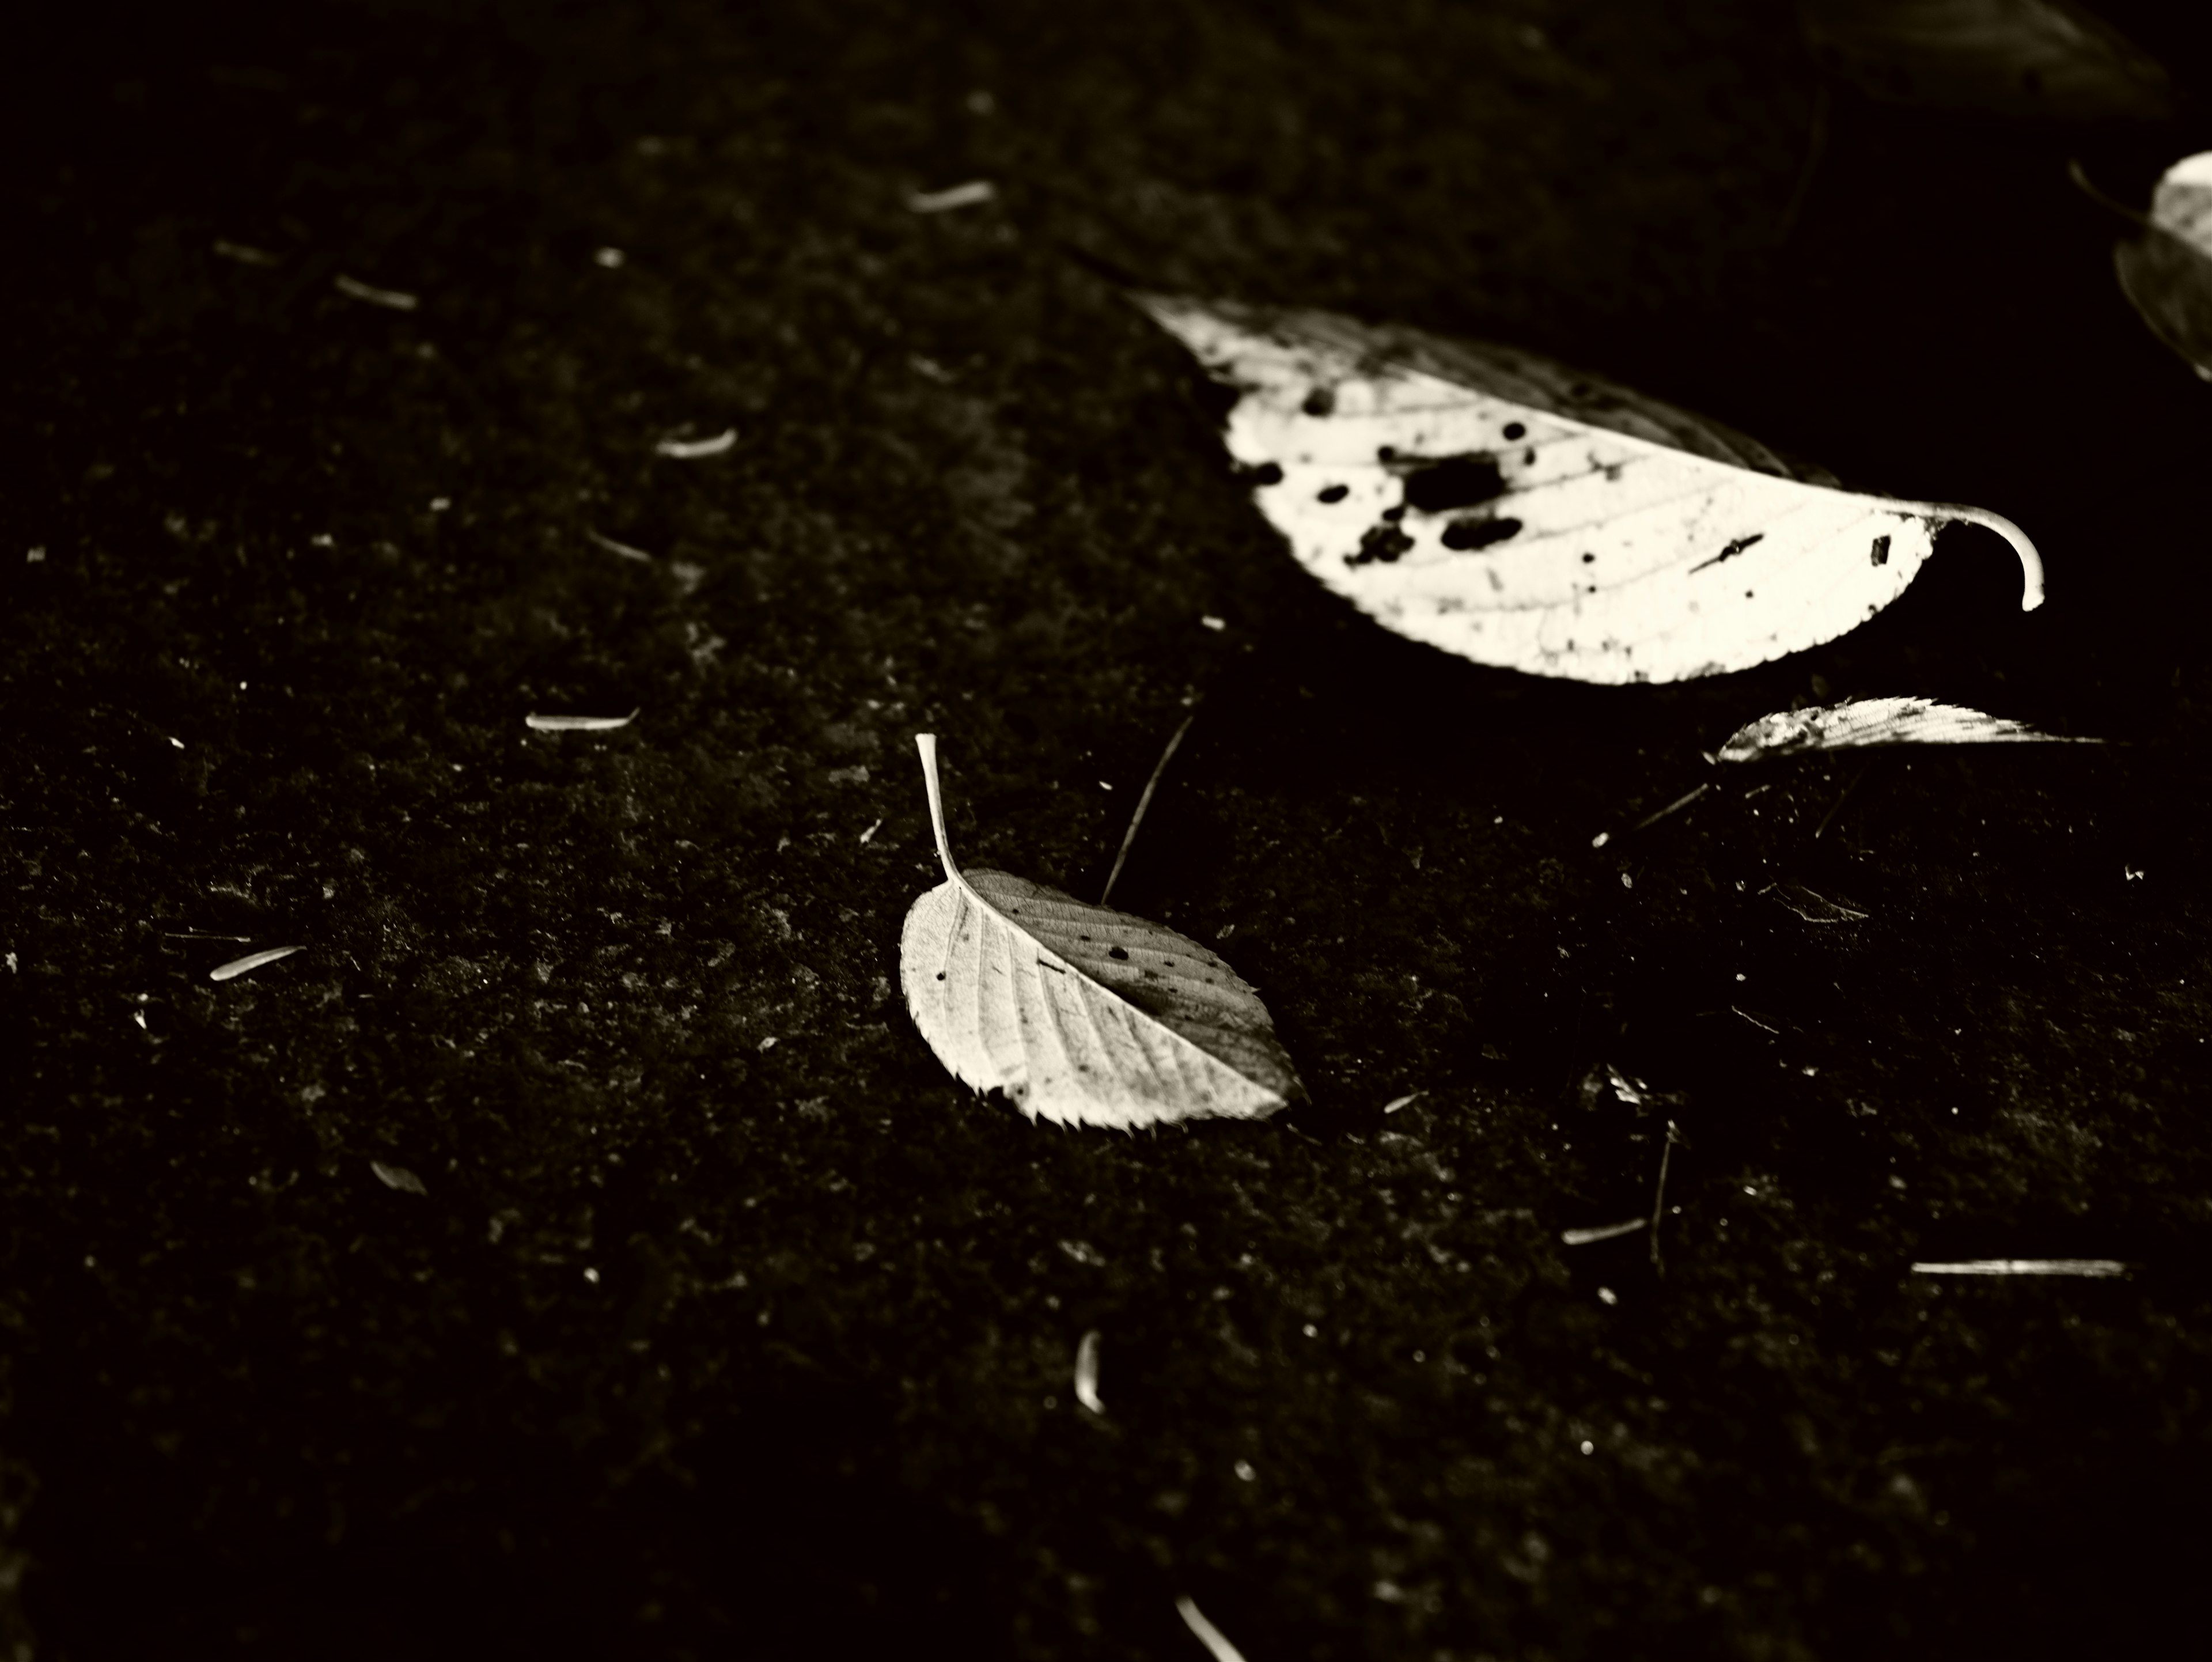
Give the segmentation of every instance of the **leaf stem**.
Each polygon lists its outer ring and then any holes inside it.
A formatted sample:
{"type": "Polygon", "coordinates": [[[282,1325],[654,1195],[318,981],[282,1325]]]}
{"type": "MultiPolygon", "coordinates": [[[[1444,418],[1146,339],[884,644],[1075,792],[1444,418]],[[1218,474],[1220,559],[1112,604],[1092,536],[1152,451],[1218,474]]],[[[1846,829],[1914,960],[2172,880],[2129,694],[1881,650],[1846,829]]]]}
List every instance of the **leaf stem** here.
{"type": "Polygon", "coordinates": [[[949,880],[963,888],[967,886],[953,861],[950,849],[937,764],[936,735],[926,733],[915,735],[924,774],[933,835],[939,860],[949,880]]]}
{"type": "Polygon", "coordinates": [[[1913,502],[1886,499],[1880,499],[1893,508],[1907,509],[1934,515],[1946,521],[1963,521],[1994,531],[2007,540],[2021,561],[2023,573],[2022,612],[2038,609],[2045,600],[2044,568],[2037,549],[2025,532],[2010,520],[1993,512],[1964,504],[1913,502]]]}
{"type": "Polygon", "coordinates": [[[1108,905],[1113,887],[1122,870],[1138,831],[1161,778],[1196,715],[1194,710],[1182,721],[1167,743],[1160,758],[1142,792],[1117,854],[1098,904],[1102,906],[1108,905]]]}

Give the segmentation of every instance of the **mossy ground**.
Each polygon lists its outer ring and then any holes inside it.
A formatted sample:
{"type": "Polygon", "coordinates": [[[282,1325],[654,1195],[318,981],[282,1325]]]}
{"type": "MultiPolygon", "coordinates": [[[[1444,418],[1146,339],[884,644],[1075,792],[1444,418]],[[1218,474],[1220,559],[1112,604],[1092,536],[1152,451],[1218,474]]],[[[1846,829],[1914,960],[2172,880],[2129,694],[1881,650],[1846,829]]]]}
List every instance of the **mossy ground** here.
{"type": "MultiPolygon", "coordinates": [[[[0,1630],[39,1657],[884,1654],[1194,1656],[1172,1604],[1188,1592],[1251,1659],[2124,1654],[2205,1603],[2212,1165],[2203,478],[2212,396],[2145,333],[2112,285],[2107,224],[2063,182],[2069,146],[2134,189],[2202,137],[2051,134],[1841,105],[1810,200],[1783,241],[1814,90],[1785,7],[1528,0],[1504,5],[337,4],[120,27],[80,12],[12,76],[0,554],[5,1064],[1,1175],[0,1630]],[[1389,636],[1322,594],[1282,555],[1226,467],[1198,371],[1097,274],[1103,263],[1163,289],[1320,305],[1550,349],[1899,491],[1995,507],[2042,544],[2051,600],[2027,618],[2001,542],[1959,529],[1902,604],[1836,646],[1744,675],[1668,689],[1581,689],[1477,670],[1389,636]],[[1289,1119],[1128,1137],[1039,1129],[945,1077],[892,995],[899,920],[933,869],[912,733],[939,733],[962,857],[1094,893],[1156,754],[1201,698],[1115,901],[1218,946],[1267,996],[1314,1099],[1289,1119]],[[1711,774],[1699,756],[1743,721],[1818,691],[1929,694],[2130,744],[1789,762],[1592,849],[1711,774]],[[2128,1280],[1948,1282],[1908,1273],[1918,1257],[2122,1257],[2128,1280]],[[1678,1121],[1660,1275],[1639,1238],[1565,1249],[1559,1233],[1649,1207],[1667,1119],[1678,1121]],[[1868,922],[1814,926],[1759,894],[1776,880],[1849,896],[1868,922]],[[538,734],[526,713],[637,708],[619,733],[538,734]],[[1072,1357],[1103,1334],[1104,1418],[1073,1403],[1072,1357]],[[921,216],[908,194],[980,176],[994,204],[921,216]],[[242,944],[307,950],[223,985],[205,973],[242,944]],[[1608,1062],[1669,1098],[1640,1109],[1583,1084],[1608,1062]],[[730,429],[727,454],[670,460],[655,441],[730,429]]],[[[2108,7],[2187,77],[2212,44],[2108,7]]]]}

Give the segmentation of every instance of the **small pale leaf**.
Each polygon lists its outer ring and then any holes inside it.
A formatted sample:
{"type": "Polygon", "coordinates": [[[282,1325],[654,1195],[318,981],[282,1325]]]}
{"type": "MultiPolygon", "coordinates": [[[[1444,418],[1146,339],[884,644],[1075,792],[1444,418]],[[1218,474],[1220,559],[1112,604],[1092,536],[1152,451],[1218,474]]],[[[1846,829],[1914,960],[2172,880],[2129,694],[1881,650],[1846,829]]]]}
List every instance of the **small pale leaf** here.
{"type": "Polygon", "coordinates": [[[1131,1128],[1199,1117],[1264,1117],[1302,1092],[1260,997],[1218,954],[1162,926],[999,871],[957,868],[949,851],[932,734],[916,735],[945,881],[915,901],[902,931],[900,977],[916,1026],[950,1072],[980,1093],[998,1088],[1026,1115],[1066,1123],[1131,1128]]]}
{"type": "Polygon", "coordinates": [[[2015,721],[1914,697],[1850,701],[1768,715],[1742,727],[1715,753],[1718,761],[1740,763],[1806,752],[1882,745],[2006,742],[2103,743],[2101,739],[2051,735],[2015,721]]]}
{"type": "Polygon", "coordinates": [[[2072,0],[1799,0],[1805,33],[1817,58],[1855,88],[1882,102],[2000,117],[2086,121],[2115,119],[2162,120],[2173,112],[2172,88],[2164,68],[2098,15],[2072,0]]]}
{"type": "Polygon", "coordinates": [[[1528,353],[1312,314],[1140,295],[1139,303],[1240,396],[1231,415],[1226,446],[1255,480],[1256,502],[1314,576],[1394,630],[1484,664],[1596,683],[1670,681],[1746,668],[1847,633],[1897,599],[1930,552],[1933,532],[1954,520],[1980,523],[2006,538],[2023,562],[2025,609],[2042,601],[2040,559],[2019,527],[1986,510],[1848,493],[1823,471],[1787,460],[1733,429],[1528,353]]]}
{"type": "Polygon", "coordinates": [[[380,1182],[392,1190],[426,1196],[428,1191],[421,1179],[411,1170],[372,1160],[372,1171],[380,1182]]]}
{"type": "Polygon", "coordinates": [[[555,714],[530,714],[526,716],[526,726],[535,731],[604,731],[622,728],[633,721],[640,712],[640,709],[635,709],[627,715],[619,716],[599,716],[555,714]]]}
{"type": "Polygon", "coordinates": [[[234,959],[216,966],[210,971],[210,980],[219,983],[228,981],[303,950],[300,946],[285,946],[259,951],[234,959]]]}

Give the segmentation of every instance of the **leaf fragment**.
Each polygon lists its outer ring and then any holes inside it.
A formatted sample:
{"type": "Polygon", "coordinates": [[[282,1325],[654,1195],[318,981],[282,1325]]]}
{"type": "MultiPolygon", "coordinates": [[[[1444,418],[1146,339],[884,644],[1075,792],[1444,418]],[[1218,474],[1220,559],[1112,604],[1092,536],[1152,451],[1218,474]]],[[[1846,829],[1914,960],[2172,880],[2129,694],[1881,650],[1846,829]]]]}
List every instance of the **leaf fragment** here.
{"type": "Polygon", "coordinates": [[[526,726],[536,731],[600,731],[617,729],[628,726],[641,712],[642,707],[637,707],[627,715],[620,716],[596,716],[569,715],[545,715],[534,713],[526,715],[526,726]]]}
{"type": "Polygon", "coordinates": [[[2123,292],[2159,340],[2189,362],[2201,379],[2212,380],[2212,151],[2186,156],[2165,172],[2155,188],[2148,219],[2130,214],[2142,228],[2140,236],[2116,243],[2113,252],[2116,273],[2123,292]]]}
{"type": "Polygon", "coordinates": [[[1103,1415],[1105,1410],[1098,1392],[1099,1363],[1102,1338],[1099,1330],[1086,1330],[1079,1342],[1075,1361],[1073,1386],[1073,1393],[1080,1405],[1093,1414],[1103,1415]]]}
{"type": "Polygon", "coordinates": [[[998,1088],[1029,1117],[1129,1129],[1200,1117],[1266,1117],[1303,1092],[1259,995],[1214,953],[1164,927],[996,870],[957,868],[949,850],[933,734],[916,735],[944,881],[915,899],[903,924],[900,953],[901,983],[917,1028],[947,1068],[979,1093],[998,1088]]]}
{"type": "Polygon", "coordinates": [[[1911,696],[1841,702],[1765,715],[1735,731],[1714,755],[1717,761],[1741,763],[1807,752],[1883,745],[2014,742],[2104,744],[2103,739],[2051,734],[2012,720],[1911,696]]]}
{"type": "Polygon", "coordinates": [[[1790,461],[1735,429],[1516,349],[1362,324],[1330,314],[1139,295],[1138,303],[1237,393],[1225,443],[1255,484],[1256,502],[1310,574],[1390,629],[1480,663],[1601,684],[1669,681],[1745,668],[1845,634],[1895,600],[1930,553],[1934,531],[1952,521],[1978,522],[2007,538],[2023,563],[2023,610],[2042,602],[2040,558],[2017,526],[1984,509],[1849,493],[1823,470],[1790,461]]]}
{"type": "Polygon", "coordinates": [[[654,447],[656,454],[664,457],[678,460],[698,460],[719,456],[734,448],[738,435],[734,428],[728,428],[720,434],[699,440],[684,440],[671,437],[658,441],[654,447]]]}
{"type": "Polygon", "coordinates": [[[285,946],[256,952],[228,961],[216,966],[209,972],[210,981],[219,983],[229,981],[258,968],[289,956],[303,949],[301,946],[285,946]]]}
{"type": "Polygon", "coordinates": [[[428,1191],[421,1179],[410,1169],[372,1160],[372,1171],[380,1182],[394,1190],[426,1196],[428,1191]]]}
{"type": "Polygon", "coordinates": [[[2173,112],[2173,91],[2165,69],[2103,19],[2074,0],[1799,0],[1803,30],[1816,58],[1847,83],[1877,101],[1997,117],[2081,121],[2168,119],[2173,112]]]}

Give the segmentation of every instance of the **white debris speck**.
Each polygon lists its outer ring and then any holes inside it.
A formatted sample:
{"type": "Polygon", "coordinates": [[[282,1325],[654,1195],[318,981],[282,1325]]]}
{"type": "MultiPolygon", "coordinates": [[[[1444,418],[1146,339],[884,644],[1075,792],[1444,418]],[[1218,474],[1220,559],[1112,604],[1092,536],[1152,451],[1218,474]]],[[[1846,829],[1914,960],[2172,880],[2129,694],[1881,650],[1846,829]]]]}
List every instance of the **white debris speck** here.
{"type": "Polygon", "coordinates": [[[1425,1093],[1416,1091],[1395,1099],[1385,1104],[1382,1111],[1387,1115],[1399,1111],[1408,1105],[1425,1093]]]}
{"type": "Polygon", "coordinates": [[[779,1042],[776,1036],[771,1035],[763,1038],[757,1046],[758,1050],[764,1052],[772,1048],[779,1042]]]}
{"type": "Polygon", "coordinates": [[[1202,626],[1212,631],[1218,632],[1225,630],[1228,625],[1224,618],[1209,614],[1200,616],[1200,621],[1202,626]]]}
{"type": "Polygon", "coordinates": [[[286,946],[249,953],[216,966],[210,971],[210,980],[218,983],[226,982],[302,950],[300,946],[286,946]]]}
{"type": "Polygon", "coordinates": [[[884,822],[883,819],[879,817],[859,836],[858,841],[863,844],[869,843],[884,822]]]}
{"type": "Polygon", "coordinates": [[[593,257],[594,262],[601,267],[608,269],[618,269],[626,263],[626,255],[622,249],[612,247],[601,247],[594,251],[593,257]]]}
{"type": "Polygon", "coordinates": [[[27,551],[26,563],[43,563],[46,558],[46,549],[41,545],[32,547],[27,551]]]}

